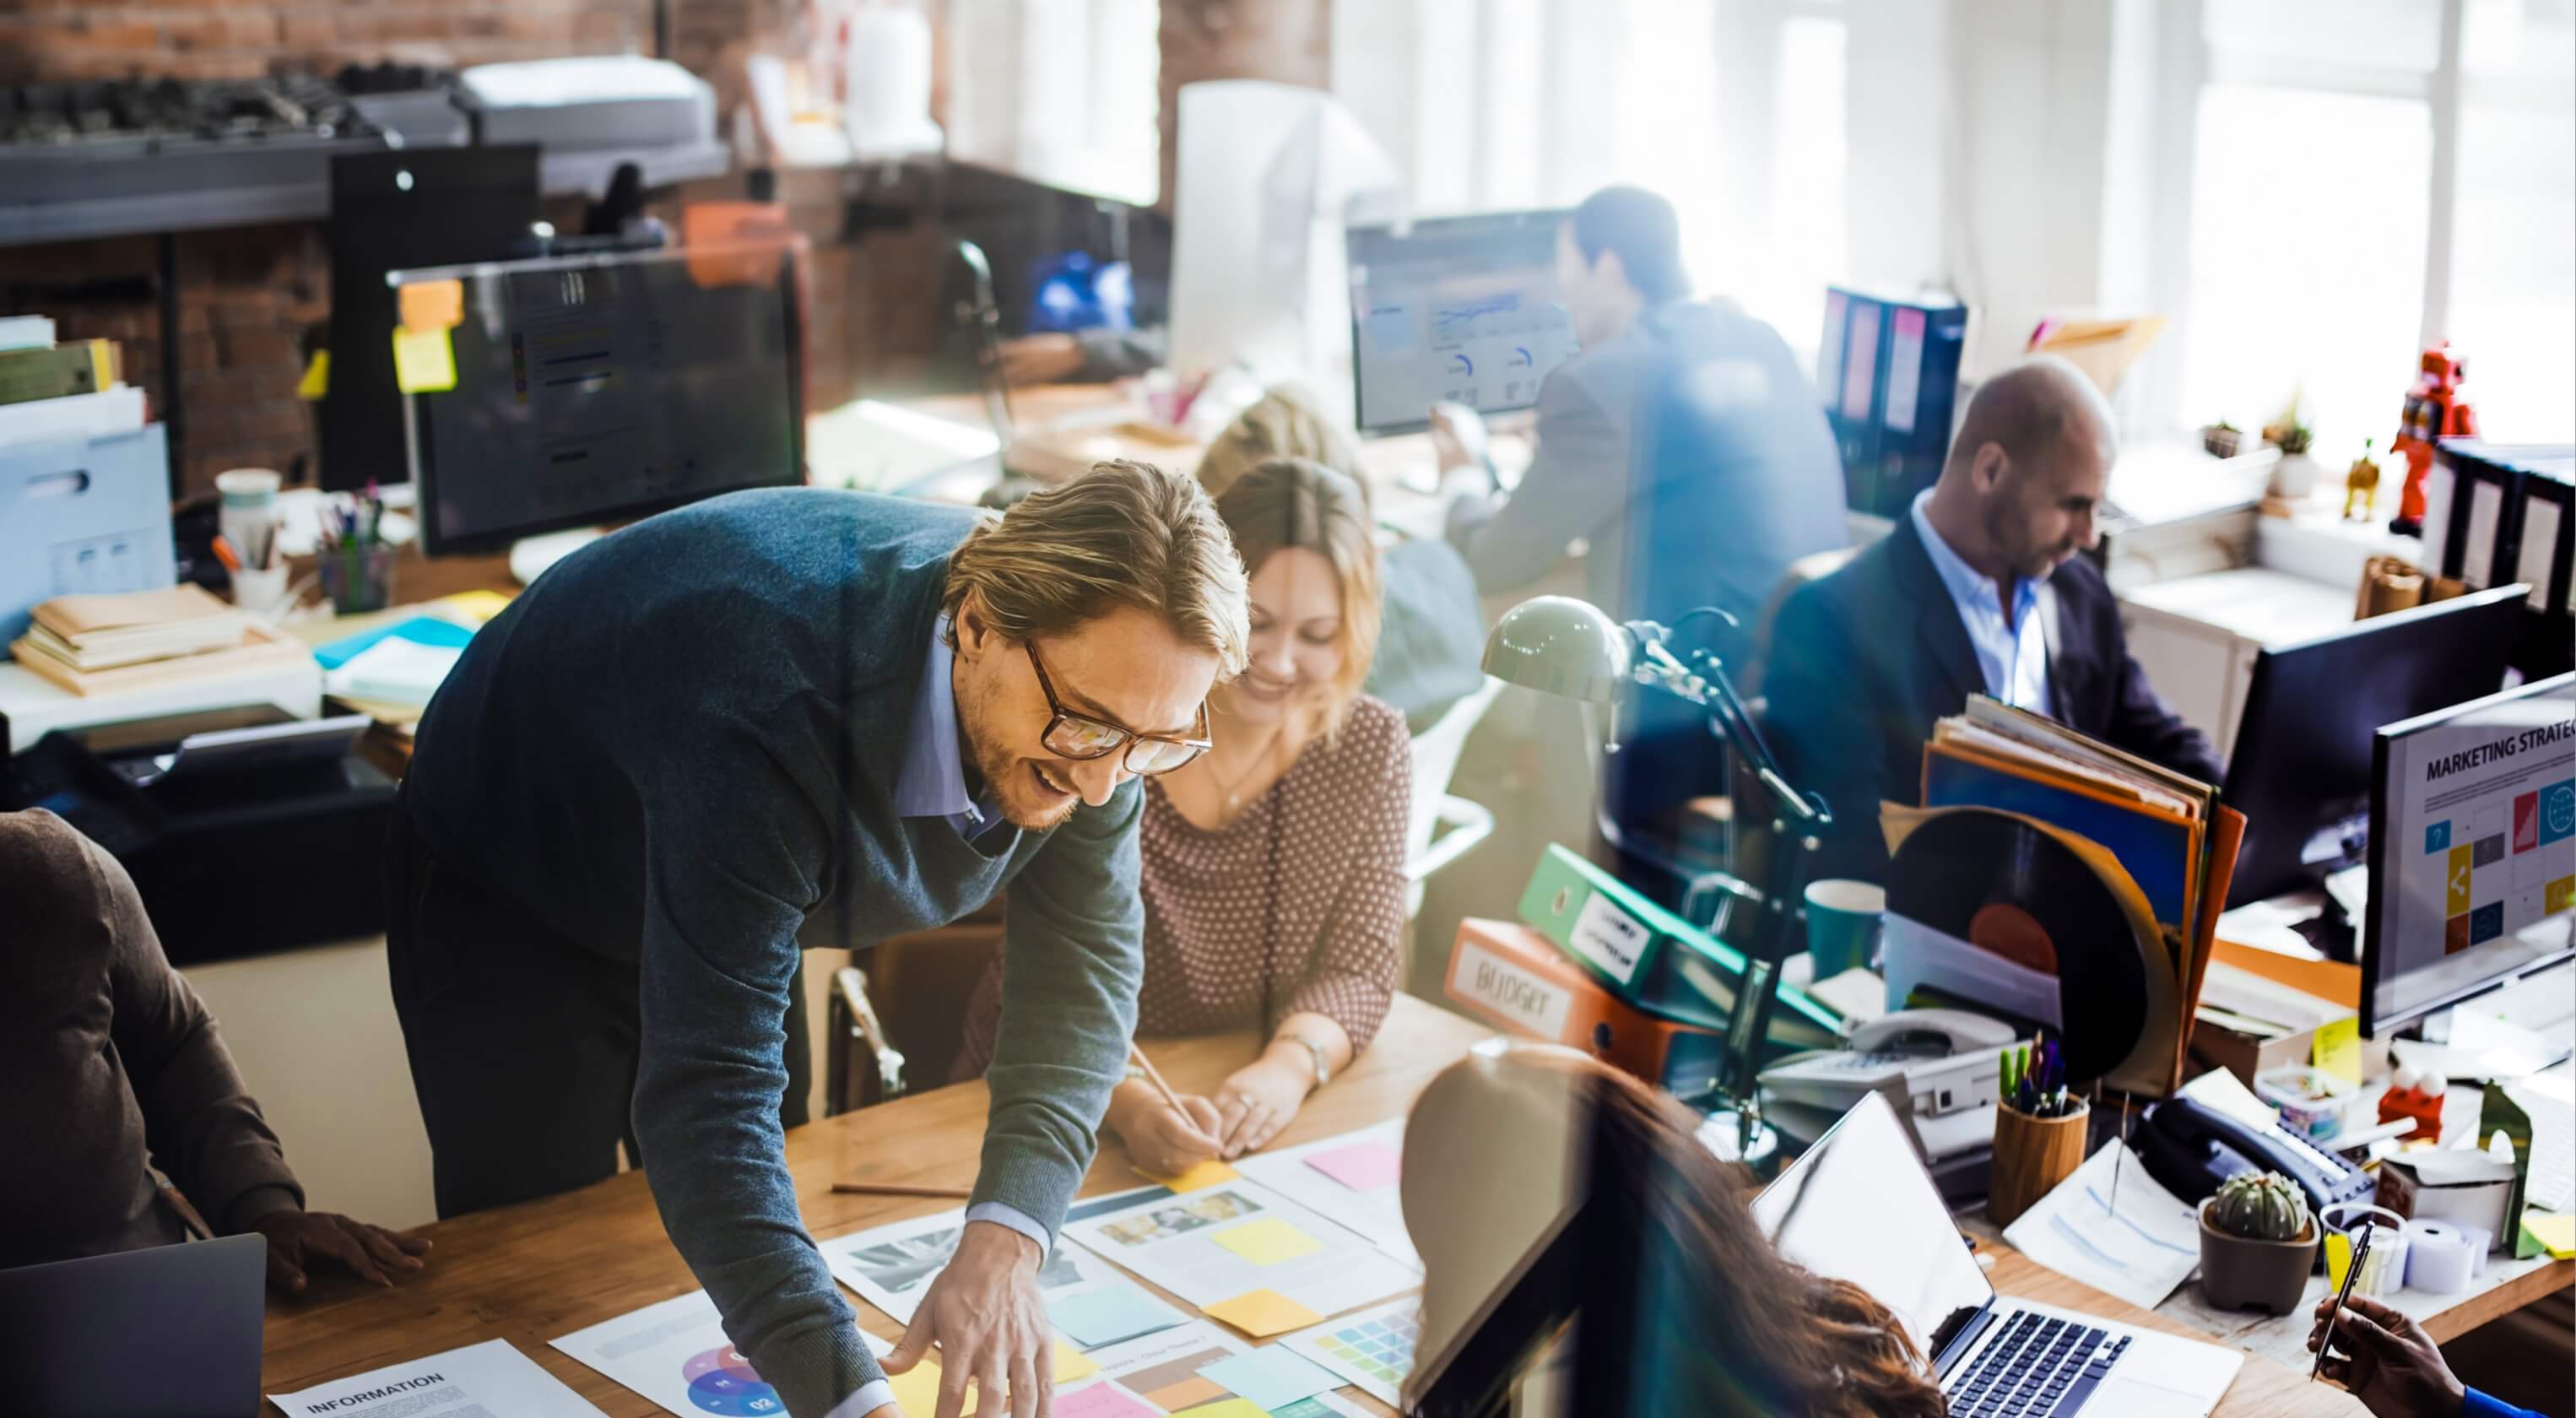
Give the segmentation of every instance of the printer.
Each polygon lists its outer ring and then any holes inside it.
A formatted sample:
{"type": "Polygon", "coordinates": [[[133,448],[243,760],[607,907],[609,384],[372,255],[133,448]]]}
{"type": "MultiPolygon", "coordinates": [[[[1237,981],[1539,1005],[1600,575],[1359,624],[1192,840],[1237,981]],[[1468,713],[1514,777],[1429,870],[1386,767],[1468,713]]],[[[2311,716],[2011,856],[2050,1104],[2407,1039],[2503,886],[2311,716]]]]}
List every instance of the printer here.
{"type": "Polygon", "coordinates": [[[395,783],[356,752],[370,721],[364,715],[299,720],[271,703],[55,730],[0,765],[0,810],[50,809],[116,857],[132,878],[168,957],[181,966],[379,934],[386,926],[379,862],[397,796],[395,783]]]}

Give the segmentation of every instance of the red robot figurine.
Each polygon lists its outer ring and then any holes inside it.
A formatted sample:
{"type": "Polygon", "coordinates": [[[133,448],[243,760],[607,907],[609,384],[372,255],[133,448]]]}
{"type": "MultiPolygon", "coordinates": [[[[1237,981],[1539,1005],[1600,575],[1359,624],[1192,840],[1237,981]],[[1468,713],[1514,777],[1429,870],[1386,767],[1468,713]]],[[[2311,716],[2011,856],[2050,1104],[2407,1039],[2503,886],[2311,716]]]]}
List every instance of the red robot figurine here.
{"type": "Polygon", "coordinates": [[[2400,427],[2390,447],[2405,456],[2407,469],[2392,530],[2405,535],[2419,534],[2426,508],[2426,485],[2433,460],[2436,440],[2446,437],[2474,437],[2477,431],[2474,409],[2458,390],[2465,377],[2465,358],[2453,355],[2447,341],[2440,341],[2422,351],[2419,375],[2405,398],[2400,427]]]}

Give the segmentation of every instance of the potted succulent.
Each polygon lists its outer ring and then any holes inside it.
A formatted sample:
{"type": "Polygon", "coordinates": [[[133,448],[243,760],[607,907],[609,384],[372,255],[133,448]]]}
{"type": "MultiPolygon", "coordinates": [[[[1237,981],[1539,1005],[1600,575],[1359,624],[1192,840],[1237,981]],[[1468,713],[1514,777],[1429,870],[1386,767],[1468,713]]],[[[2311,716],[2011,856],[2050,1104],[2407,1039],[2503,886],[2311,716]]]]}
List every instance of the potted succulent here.
{"type": "Polygon", "coordinates": [[[2242,450],[2243,432],[2231,423],[2223,419],[2201,429],[2204,448],[2211,456],[2224,459],[2236,457],[2242,450]]]}
{"type": "Polygon", "coordinates": [[[2284,1315],[2298,1308],[2319,1247],[2319,1232],[2305,1197],[2295,1184],[2276,1172],[2247,1173],[2229,1179],[2200,1209],[2201,1278],[2204,1294],[2213,1305],[2223,1308],[2251,1308],[2284,1315]]]}
{"type": "Polygon", "coordinates": [[[2312,495],[2320,475],[2320,467],[2309,455],[2314,430],[2301,417],[2301,396],[2294,395],[2289,404],[2277,418],[2263,429],[2264,440],[2280,448],[2281,456],[2273,471],[2269,491],[2275,497],[2294,504],[2312,495]]]}

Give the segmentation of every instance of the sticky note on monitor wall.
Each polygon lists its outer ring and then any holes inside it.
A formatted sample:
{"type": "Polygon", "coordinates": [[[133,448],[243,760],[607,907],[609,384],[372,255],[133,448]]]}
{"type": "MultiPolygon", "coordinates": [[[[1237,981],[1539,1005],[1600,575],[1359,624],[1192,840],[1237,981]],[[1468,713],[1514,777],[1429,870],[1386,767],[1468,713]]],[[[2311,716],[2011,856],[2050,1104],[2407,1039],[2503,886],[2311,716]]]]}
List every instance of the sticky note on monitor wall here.
{"type": "Polygon", "coordinates": [[[392,334],[397,388],[404,394],[447,392],[454,389],[457,378],[450,332],[443,327],[422,331],[399,327],[392,334]]]}
{"type": "Polygon", "coordinates": [[[449,278],[404,284],[397,289],[401,326],[414,331],[451,330],[462,323],[463,296],[461,279],[449,278]]]}

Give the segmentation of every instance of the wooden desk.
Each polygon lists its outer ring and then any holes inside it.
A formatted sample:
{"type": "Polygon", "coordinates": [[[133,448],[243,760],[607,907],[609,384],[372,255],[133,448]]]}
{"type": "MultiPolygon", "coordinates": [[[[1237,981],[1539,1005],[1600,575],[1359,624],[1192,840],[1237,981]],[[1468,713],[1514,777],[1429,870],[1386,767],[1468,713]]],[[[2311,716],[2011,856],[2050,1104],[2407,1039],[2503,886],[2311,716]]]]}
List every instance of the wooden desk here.
{"type": "MultiPolygon", "coordinates": [[[[550,1339],[699,1287],[667,1240],[642,1175],[628,1173],[577,1192],[446,1221],[423,1230],[437,1242],[428,1270],[388,1291],[341,1277],[317,1275],[306,1298],[269,1300],[262,1379],[268,1391],[288,1391],[454,1347],[504,1337],[613,1418],[640,1418],[660,1411],[650,1402],[550,1348],[550,1339]]],[[[989,1095],[972,1082],[809,1125],[787,1134],[787,1155],[806,1223],[824,1237],[940,1210],[951,1203],[831,1194],[833,1180],[854,1179],[963,1187],[973,1181],[989,1095]]],[[[1400,995],[1376,1043],[1347,1073],[1313,1099],[1278,1142],[1282,1147],[1358,1128],[1403,1113],[1425,1084],[1488,1031],[1418,1000],[1400,995]]],[[[2348,1415],[2361,1411],[2348,1397],[2254,1358],[2219,1411],[2228,1415],[2348,1415]]],[[[1995,1275],[2003,1290],[2170,1331],[2176,1327],[2005,1252],[1995,1275]]],[[[1254,1053],[1249,1034],[1159,1043],[1150,1050],[1177,1088],[1206,1091],[1254,1053]]],[[[1081,1189],[1087,1196],[1138,1184],[1119,1148],[1104,1148],[1081,1189]]],[[[860,1303],[861,1324],[891,1340],[901,1329],[860,1303]]],[[[1347,1388],[1343,1395],[1384,1414],[1373,1401],[1347,1388]]]]}

